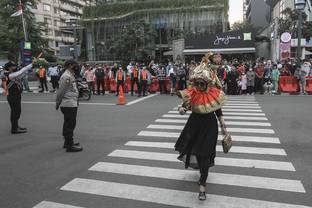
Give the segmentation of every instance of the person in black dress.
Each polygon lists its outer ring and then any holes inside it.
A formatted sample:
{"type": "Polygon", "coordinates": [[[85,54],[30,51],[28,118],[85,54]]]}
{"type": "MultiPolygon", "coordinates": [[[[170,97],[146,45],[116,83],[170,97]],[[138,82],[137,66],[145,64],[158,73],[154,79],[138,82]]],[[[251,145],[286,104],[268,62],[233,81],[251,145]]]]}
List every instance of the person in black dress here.
{"type": "Polygon", "coordinates": [[[215,165],[217,137],[218,139],[218,119],[221,126],[221,130],[222,134],[226,134],[226,128],[221,108],[226,100],[225,94],[223,93],[221,84],[216,75],[215,67],[204,60],[194,71],[193,75],[191,75],[192,87],[193,88],[182,91],[178,91],[178,95],[183,101],[182,105],[179,109],[180,114],[185,114],[187,110],[191,110],[192,112],[175,145],[175,150],[179,152],[178,159],[185,163],[185,168],[191,167],[200,171],[200,177],[198,182],[199,188],[199,200],[206,200],[206,192],[205,188],[208,175],[209,168],[215,165]]]}

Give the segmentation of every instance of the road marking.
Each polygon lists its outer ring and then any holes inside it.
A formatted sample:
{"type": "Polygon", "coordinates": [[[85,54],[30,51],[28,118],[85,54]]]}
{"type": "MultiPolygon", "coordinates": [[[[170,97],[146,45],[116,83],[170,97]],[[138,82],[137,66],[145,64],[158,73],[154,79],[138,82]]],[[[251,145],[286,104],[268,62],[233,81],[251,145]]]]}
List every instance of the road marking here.
{"type": "Polygon", "coordinates": [[[47,201],[43,201],[41,202],[32,208],[84,208],[82,207],[75,206],[63,204],[47,201]]]}
{"type": "MultiPolygon", "coordinates": [[[[271,124],[266,122],[249,122],[233,121],[228,121],[227,120],[226,125],[233,125],[250,126],[271,126],[271,124]]],[[[155,122],[160,123],[179,123],[184,124],[188,121],[187,120],[177,119],[156,119],[155,122]]]]}
{"type": "MultiPolygon", "coordinates": [[[[280,142],[279,138],[275,137],[265,137],[247,136],[243,136],[231,135],[232,138],[234,142],[248,142],[263,143],[280,144],[280,142]]],[[[171,138],[175,138],[177,139],[180,135],[180,133],[171,132],[155,131],[140,131],[138,134],[138,136],[151,137],[158,137],[171,138]]],[[[220,135],[218,138],[218,140],[222,140],[222,136],[220,135]]]]}
{"type": "MultiPolygon", "coordinates": [[[[216,165],[221,166],[243,167],[247,168],[268,169],[286,171],[295,171],[295,169],[292,163],[286,162],[274,161],[260,160],[248,159],[228,158],[220,157],[216,157],[215,160],[216,165]]],[[[108,156],[117,157],[137,159],[152,160],[172,162],[180,162],[177,158],[178,154],[159,153],[155,152],[136,151],[130,150],[119,150],[117,149],[108,155],[108,156]]]]}
{"type": "MultiPolygon", "coordinates": [[[[249,117],[245,116],[247,117],[235,116],[225,116],[224,119],[227,120],[253,120],[266,121],[269,120],[265,117],[249,117]]],[[[189,115],[176,115],[170,114],[166,114],[161,117],[168,118],[189,118],[189,115]]]]}
{"type": "Polygon", "coordinates": [[[153,97],[159,95],[157,94],[152,94],[148,95],[148,96],[137,99],[126,104],[128,106],[135,104],[142,101],[153,97]]]}
{"type": "MultiPolygon", "coordinates": [[[[236,132],[250,133],[267,134],[273,134],[275,133],[273,129],[264,129],[256,128],[258,129],[248,128],[227,128],[227,131],[231,133],[236,132]]],[[[184,126],[174,125],[150,125],[145,128],[152,129],[158,129],[181,130],[185,127],[184,126]]],[[[220,128],[219,129],[220,131],[220,128]]]]}
{"type": "Polygon", "coordinates": [[[221,208],[235,208],[242,207],[262,208],[266,207],[275,208],[311,208],[311,207],[274,202],[250,199],[210,194],[207,194],[207,201],[199,201],[197,197],[198,193],[170,189],[158,188],[148,186],[144,186],[127,184],[80,178],[76,178],[71,181],[61,188],[61,190],[92,194],[97,195],[111,197],[134,200],[154,203],[168,205],[183,207],[200,208],[206,207],[221,208]]]}
{"type": "MultiPolygon", "coordinates": [[[[285,156],[287,155],[284,149],[276,148],[262,148],[254,147],[236,146],[236,145],[231,147],[231,153],[235,153],[254,154],[273,155],[285,156]]],[[[174,147],[175,143],[163,142],[148,142],[134,141],[130,141],[125,144],[127,146],[147,147],[158,148],[174,149],[174,147]]],[[[216,151],[221,152],[223,152],[222,146],[217,144],[216,151]]]]}
{"type": "MultiPolygon", "coordinates": [[[[263,113],[245,113],[249,111],[243,111],[235,109],[222,109],[224,115],[242,115],[259,116],[265,116],[265,114],[263,113]]],[[[179,112],[177,111],[170,111],[167,113],[172,114],[179,114],[179,112]]],[[[252,110],[249,112],[263,112],[260,110],[252,110]]],[[[193,112],[188,111],[186,114],[189,115],[193,112]]]]}
{"type": "MultiPolygon", "coordinates": [[[[221,109],[261,109],[261,107],[259,106],[255,106],[243,105],[245,106],[239,105],[225,105],[221,107],[223,108],[221,109]]],[[[178,107],[174,107],[173,110],[178,110],[178,107]]]]}
{"type": "Polygon", "coordinates": [[[233,112],[224,112],[222,113],[226,116],[227,115],[232,115],[247,116],[265,116],[265,113],[245,113],[239,112],[241,113],[233,112]]]}
{"type": "MultiPolygon", "coordinates": [[[[225,174],[219,173],[209,172],[207,183],[246,187],[255,188],[276,190],[292,192],[297,192],[304,193],[306,192],[301,181],[297,180],[282,179],[276,178],[262,177],[241,175],[229,174],[225,174]]],[[[91,171],[106,172],[118,174],[133,175],[147,177],[152,177],[157,178],[177,180],[186,181],[197,181],[199,177],[199,173],[197,171],[155,167],[136,165],[132,165],[116,163],[103,162],[99,162],[93,166],[89,170],[91,171]]]]}

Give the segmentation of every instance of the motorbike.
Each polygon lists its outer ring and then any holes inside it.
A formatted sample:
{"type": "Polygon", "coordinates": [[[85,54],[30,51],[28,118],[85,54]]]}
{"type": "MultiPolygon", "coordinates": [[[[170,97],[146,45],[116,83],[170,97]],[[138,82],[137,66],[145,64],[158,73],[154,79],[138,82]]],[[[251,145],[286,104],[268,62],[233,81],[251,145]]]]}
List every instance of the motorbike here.
{"type": "Polygon", "coordinates": [[[88,85],[88,84],[85,79],[77,79],[77,83],[79,94],[79,100],[85,100],[87,101],[91,99],[91,90],[88,85]]]}

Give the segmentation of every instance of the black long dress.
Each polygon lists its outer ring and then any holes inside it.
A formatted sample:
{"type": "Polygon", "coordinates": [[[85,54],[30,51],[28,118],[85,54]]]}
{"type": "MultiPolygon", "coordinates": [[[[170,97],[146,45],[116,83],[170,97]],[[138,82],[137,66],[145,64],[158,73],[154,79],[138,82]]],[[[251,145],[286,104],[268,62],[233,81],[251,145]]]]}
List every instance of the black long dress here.
{"type": "Polygon", "coordinates": [[[196,159],[197,157],[205,158],[205,163],[208,163],[209,168],[210,167],[214,166],[214,160],[216,156],[216,147],[218,135],[218,125],[216,116],[222,116],[222,110],[220,109],[216,111],[206,114],[200,114],[192,112],[175,145],[175,150],[180,153],[178,159],[185,162],[185,168],[191,167],[197,169],[198,165],[196,159]]]}

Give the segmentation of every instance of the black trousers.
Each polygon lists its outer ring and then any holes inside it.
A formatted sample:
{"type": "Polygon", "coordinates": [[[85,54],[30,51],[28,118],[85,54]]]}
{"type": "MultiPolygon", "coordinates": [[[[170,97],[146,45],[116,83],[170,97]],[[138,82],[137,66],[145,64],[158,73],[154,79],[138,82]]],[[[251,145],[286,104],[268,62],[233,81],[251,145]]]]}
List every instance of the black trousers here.
{"type": "Polygon", "coordinates": [[[78,107],[61,107],[61,112],[63,113],[64,117],[63,129],[63,133],[62,133],[65,139],[65,144],[69,145],[73,145],[73,132],[76,126],[77,108],[78,107]]]}
{"type": "Polygon", "coordinates": [[[47,82],[46,78],[40,78],[41,88],[41,92],[45,91],[44,90],[44,86],[47,92],[48,90],[47,82]]]}
{"type": "Polygon", "coordinates": [[[247,86],[247,92],[248,94],[252,94],[254,91],[254,86],[247,86]]]}
{"type": "Polygon", "coordinates": [[[134,91],[134,84],[136,84],[139,92],[140,87],[139,83],[138,78],[135,78],[131,80],[131,95],[133,95],[134,91]]]}
{"type": "Polygon", "coordinates": [[[146,95],[147,87],[147,80],[141,80],[139,94],[140,96],[142,93],[143,90],[143,95],[146,95]]]}
{"type": "Polygon", "coordinates": [[[255,80],[255,92],[259,92],[263,94],[264,92],[263,86],[264,82],[264,80],[265,79],[261,78],[256,77],[255,80]]]}
{"type": "Polygon", "coordinates": [[[105,94],[105,83],[104,78],[100,79],[101,78],[97,79],[97,94],[100,94],[100,86],[102,86],[102,94],[105,94]]]}
{"type": "Polygon", "coordinates": [[[165,84],[165,80],[159,80],[159,87],[160,93],[165,93],[166,95],[167,92],[165,84]]]}
{"type": "Polygon", "coordinates": [[[116,94],[119,95],[119,87],[122,86],[120,87],[124,88],[124,82],[122,81],[117,81],[116,94]]]}
{"type": "Polygon", "coordinates": [[[54,90],[59,88],[58,77],[59,76],[51,76],[51,80],[52,86],[54,90]]]}
{"type": "Polygon", "coordinates": [[[178,83],[179,83],[179,90],[183,90],[187,88],[187,85],[186,80],[182,80],[180,79],[178,83]]]}
{"type": "Polygon", "coordinates": [[[206,186],[206,182],[208,177],[209,166],[209,162],[208,158],[197,156],[196,159],[197,157],[198,167],[199,165],[200,175],[199,184],[203,186],[206,186]]]}
{"type": "Polygon", "coordinates": [[[18,121],[20,117],[21,113],[21,95],[8,95],[7,99],[11,110],[10,116],[11,126],[11,131],[16,131],[18,128],[18,121]]]}

